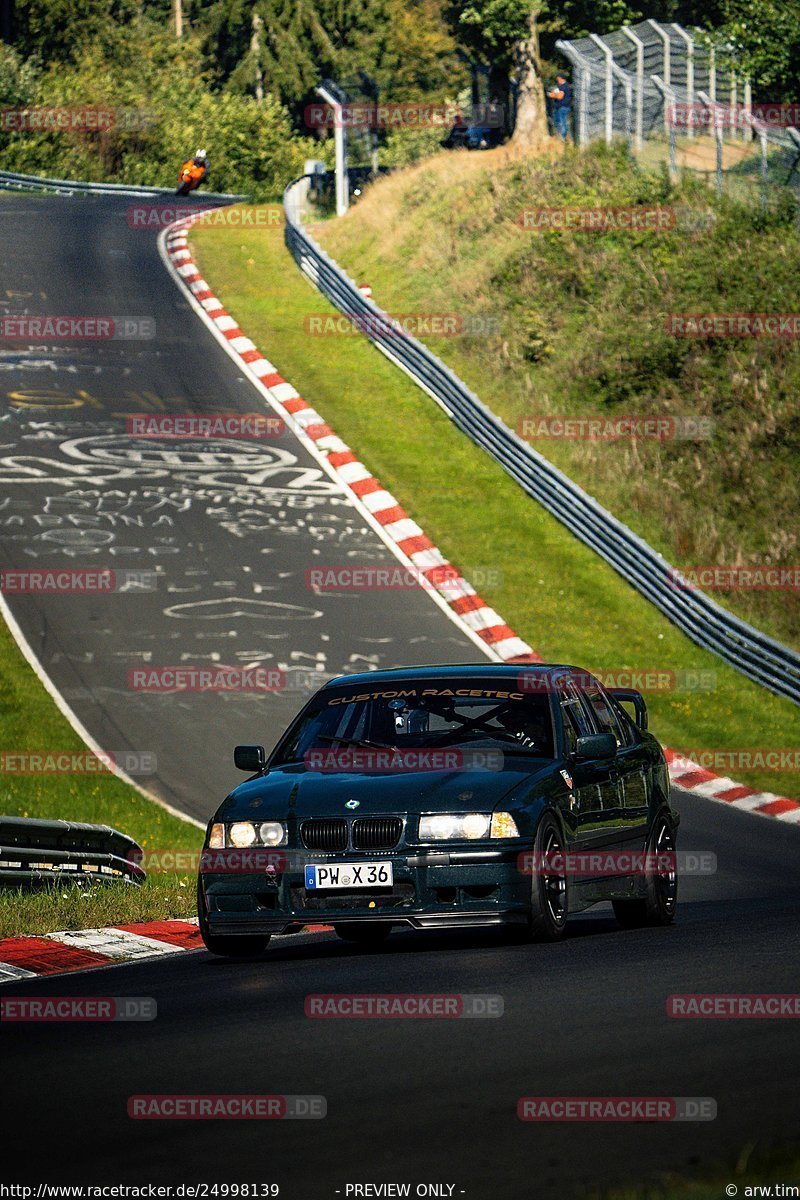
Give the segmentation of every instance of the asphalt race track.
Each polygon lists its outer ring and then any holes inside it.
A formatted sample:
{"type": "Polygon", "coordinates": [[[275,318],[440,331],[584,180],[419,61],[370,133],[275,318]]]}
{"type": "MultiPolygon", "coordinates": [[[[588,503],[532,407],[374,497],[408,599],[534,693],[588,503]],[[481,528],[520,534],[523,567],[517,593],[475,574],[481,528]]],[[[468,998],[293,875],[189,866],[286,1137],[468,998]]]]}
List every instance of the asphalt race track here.
{"type": "Polygon", "coordinates": [[[316,566],[397,565],[397,560],[332,481],[292,435],[248,440],[186,441],[132,437],[126,430],[128,414],[262,412],[264,402],[191,310],[160,261],[153,232],[130,227],[131,211],[138,200],[16,196],[3,203],[4,242],[0,251],[0,317],[24,313],[147,318],[144,338],[62,342],[39,347],[0,341],[0,567],[18,570],[73,568],[132,572],[108,595],[7,595],[12,611],[48,675],[103,749],[147,770],[139,783],[204,822],[240,775],[232,768],[231,749],[236,742],[274,743],[302,702],[327,676],[413,662],[464,662],[483,657],[474,645],[423,591],[314,592],[306,583],[306,571],[316,566]],[[283,670],[288,685],[274,694],[142,692],[129,687],[129,672],[139,667],[213,666],[283,670]]]}
{"type": "MultiPolygon", "coordinates": [[[[800,1104],[797,1088],[800,1024],[790,1020],[675,1020],[666,1015],[666,997],[676,993],[791,993],[800,978],[798,829],[676,792],[682,819],[680,848],[715,853],[717,873],[683,878],[677,923],[667,930],[620,931],[608,908],[574,919],[563,944],[523,946],[494,933],[395,933],[381,949],[366,951],[323,934],[274,942],[259,960],[229,964],[202,951],[55,979],[29,979],[3,988],[3,995],[151,996],[159,1006],[153,1023],[5,1025],[0,1031],[4,1096],[2,1173],[5,1181],[100,1184],[277,1183],[290,1200],[331,1200],[358,1183],[442,1184],[474,1200],[570,1195],[586,1186],[658,1179],[671,1172],[729,1171],[749,1145],[762,1152],[796,1143],[800,1104]],[[517,1119],[516,1102],[523,1096],[711,1097],[718,1107],[715,1121],[653,1124],[531,1124],[517,1119]],[[304,1016],[306,995],[334,993],[491,993],[503,996],[504,1016],[491,1020],[316,1020],[304,1016]],[[175,1094],[321,1094],[327,1101],[326,1119],[267,1121],[136,1121],[126,1115],[130,1095],[175,1094]]],[[[4,419],[0,425],[0,560],[5,567],[49,564],[161,570],[157,589],[95,597],[11,597],[13,610],[48,671],[103,746],[154,750],[159,768],[147,785],[202,819],[236,777],[228,762],[234,741],[271,740],[300,699],[299,690],[274,697],[135,695],[126,686],[127,670],[140,662],[177,663],[218,651],[222,661],[262,661],[300,670],[319,662],[327,672],[396,663],[474,659],[478,652],[426,595],[316,595],[303,584],[306,566],[343,557],[378,563],[389,553],[299,447],[287,439],[236,455],[290,454],[267,476],[249,461],[193,467],[152,442],[133,457],[123,414],[163,402],[164,411],[252,411],[255,394],[189,310],[160,264],[152,235],[129,230],[121,201],[24,198],[9,203],[3,219],[13,231],[0,252],[5,310],[43,312],[124,314],[155,317],[157,337],[141,342],[68,345],[1,357],[4,419]],[[221,623],[197,615],[209,601],[221,607],[221,623]],[[321,614],[290,620],[288,605],[321,614]],[[182,604],[196,605],[182,618],[169,611],[182,604]],[[35,395],[53,407],[26,408],[35,395]]]]}
{"type": "Polygon", "coordinates": [[[656,1178],[666,1172],[731,1166],[750,1142],[763,1149],[796,1139],[798,1117],[797,1066],[800,1037],[796,1020],[676,1020],[665,1016],[666,996],[678,992],[796,992],[800,958],[797,935],[797,831],[683,794],[682,848],[715,849],[719,870],[713,877],[684,879],[678,922],[667,930],[621,932],[603,910],[572,920],[570,936],[560,945],[513,946],[496,934],[394,933],[378,952],[349,947],[329,934],[291,945],[274,941],[259,961],[232,964],[201,952],[47,981],[27,980],[3,989],[3,995],[126,995],[155,997],[159,1015],[152,1024],[6,1025],[1,1035],[4,1089],[10,1101],[3,1119],[4,1178],[78,1183],[277,1182],[289,1200],[333,1200],[349,1182],[449,1182],[473,1200],[568,1195],[585,1183],[656,1178]],[[516,1102],[524,1095],[704,1096],[717,1099],[718,1117],[711,1123],[534,1125],[516,1118],[516,1102]],[[495,993],[504,997],[505,1016],[490,1020],[328,1020],[304,1017],[306,994],[348,992],[495,993]],[[329,1114],[322,1120],[248,1121],[134,1121],[126,1115],[129,1095],[174,1094],[322,1094],[329,1114]]]}

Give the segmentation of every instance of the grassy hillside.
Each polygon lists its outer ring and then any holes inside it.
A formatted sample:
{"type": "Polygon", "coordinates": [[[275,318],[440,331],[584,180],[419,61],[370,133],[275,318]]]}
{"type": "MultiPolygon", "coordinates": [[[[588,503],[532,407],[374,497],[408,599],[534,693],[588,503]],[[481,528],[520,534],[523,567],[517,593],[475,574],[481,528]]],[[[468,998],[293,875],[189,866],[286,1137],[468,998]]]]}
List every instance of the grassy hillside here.
{"type": "MultiPolygon", "coordinates": [[[[215,227],[194,230],[191,240],[205,277],[240,325],[305,398],[314,405],[502,617],[548,660],[573,662],[598,671],[659,668],[674,672],[706,672],[707,691],[680,686],[647,694],[653,731],[666,743],[680,749],[790,747],[800,739],[800,710],[749,682],[716,657],[699,649],[539,506],[532,502],[488,456],[461,435],[438,407],[362,337],[309,337],[304,328],[308,314],[333,314],[333,310],[291,262],[279,229],[215,227]]],[[[765,790],[798,797],[797,772],[737,771],[739,779],[765,790]]]]}
{"type": "MultiPolygon", "coordinates": [[[[662,172],[636,170],[623,151],[598,150],[516,162],[506,152],[444,154],[377,182],[346,218],[319,226],[321,242],[356,279],[371,284],[377,301],[391,312],[453,313],[499,319],[499,335],[424,338],[512,428],[526,417],[655,415],[706,418],[714,424],[711,441],[535,441],[536,447],[679,566],[744,563],[794,566],[799,563],[797,464],[800,453],[800,340],[766,338],[682,338],[666,332],[668,313],[797,312],[797,268],[800,240],[790,200],[778,201],[769,213],[718,199],[699,183],[674,190],[662,172]],[[522,228],[523,211],[564,206],[578,208],[668,207],[677,210],[676,227],[667,231],[562,231],[522,228]]],[[[718,601],[783,640],[800,646],[800,592],[774,591],[716,591],[718,601]]]]}

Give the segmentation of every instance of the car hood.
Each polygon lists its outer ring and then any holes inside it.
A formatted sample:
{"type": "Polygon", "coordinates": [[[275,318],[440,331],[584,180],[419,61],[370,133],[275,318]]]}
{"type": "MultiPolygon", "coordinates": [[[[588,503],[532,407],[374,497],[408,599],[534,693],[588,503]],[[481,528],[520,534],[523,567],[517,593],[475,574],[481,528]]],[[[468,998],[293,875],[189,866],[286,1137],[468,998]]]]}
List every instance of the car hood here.
{"type": "Polygon", "coordinates": [[[358,772],[325,772],[309,770],[300,764],[274,769],[237,787],[221,805],[216,818],[224,820],[282,819],[291,811],[299,817],[359,815],[366,816],[385,813],[414,812],[492,811],[507,796],[528,790],[538,777],[548,777],[556,769],[553,760],[524,756],[506,757],[502,770],[451,770],[392,773],[358,772]]]}

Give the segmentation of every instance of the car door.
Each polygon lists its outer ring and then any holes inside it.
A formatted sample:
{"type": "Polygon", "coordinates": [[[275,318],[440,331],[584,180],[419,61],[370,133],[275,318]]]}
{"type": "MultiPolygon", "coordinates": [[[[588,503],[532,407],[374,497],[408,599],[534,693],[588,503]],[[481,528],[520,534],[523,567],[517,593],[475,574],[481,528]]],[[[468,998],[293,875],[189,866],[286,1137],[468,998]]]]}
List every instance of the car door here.
{"type": "Polygon", "coordinates": [[[647,834],[649,795],[649,762],[646,749],[634,725],[610,698],[598,682],[588,681],[583,690],[585,699],[602,731],[613,733],[618,745],[616,760],[619,793],[618,806],[619,845],[624,849],[643,849],[647,834]]]}
{"type": "Polygon", "coordinates": [[[575,805],[572,814],[577,848],[581,850],[617,844],[619,823],[621,818],[617,768],[614,760],[577,759],[575,755],[577,738],[606,731],[598,726],[589,707],[582,698],[581,690],[573,680],[563,677],[558,688],[565,748],[569,764],[568,773],[571,778],[575,805]]]}

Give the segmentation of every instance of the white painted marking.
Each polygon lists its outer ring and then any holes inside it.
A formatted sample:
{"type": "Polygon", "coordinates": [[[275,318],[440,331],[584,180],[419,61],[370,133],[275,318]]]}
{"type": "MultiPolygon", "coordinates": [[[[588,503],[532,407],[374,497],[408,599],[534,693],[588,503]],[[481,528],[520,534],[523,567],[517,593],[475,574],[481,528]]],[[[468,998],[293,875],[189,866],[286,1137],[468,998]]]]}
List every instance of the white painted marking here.
{"type": "MultiPolygon", "coordinates": [[[[328,453],[348,453],[349,447],[344,441],[334,434],[329,434],[315,440],[315,444],[317,448],[328,453]]],[[[333,468],[340,476],[342,468],[333,468]]]]}
{"type": "Polygon", "coordinates": [[[510,637],[498,641],[492,644],[495,651],[505,660],[516,658],[533,653],[532,648],[523,640],[518,637],[510,637]]]}
{"type": "Polygon", "coordinates": [[[463,620],[473,629],[485,629],[505,624],[497,613],[492,609],[487,606],[482,608],[460,614],[463,620]]]}
{"type": "Polygon", "coordinates": [[[730,801],[719,801],[726,804],[730,807],[738,809],[742,811],[753,811],[779,797],[767,793],[754,792],[754,794],[730,801]]]}
{"type": "Polygon", "coordinates": [[[114,928],[96,928],[86,930],[58,932],[46,935],[49,939],[72,947],[84,949],[111,957],[138,958],[151,956],[155,954],[169,954],[179,952],[183,948],[145,936],[114,928]]]}
{"type": "Polygon", "coordinates": [[[421,570],[450,565],[448,561],[437,548],[418,551],[414,553],[410,556],[414,565],[421,570]]]}
{"type": "Polygon", "coordinates": [[[250,339],[245,336],[241,336],[231,340],[231,345],[238,353],[242,354],[256,349],[255,345],[250,339]]]}
{"type": "Polygon", "coordinates": [[[293,386],[289,382],[285,382],[276,385],[271,388],[274,398],[283,404],[290,400],[299,398],[299,394],[293,386]]]}
{"type": "Polygon", "coordinates": [[[691,788],[693,792],[709,798],[716,798],[717,794],[728,789],[738,786],[733,780],[725,777],[716,777],[713,779],[699,784],[691,788]]]}
{"type": "MultiPolygon", "coordinates": [[[[416,522],[406,516],[396,521],[383,526],[387,537],[392,541],[398,542],[413,537],[423,536],[423,532],[416,522]]],[[[454,618],[458,617],[448,608],[454,618]]],[[[460,616],[456,623],[461,624],[460,616]]],[[[435,591],[430,594],[435,595],[435,591]]],[[[403,559],[407,556],[402,555],[403,559]]]]}
{"type": "Polygon", "coordinates": [[[216,318],[215,319],[218,328],[223,331],[230,331],[239,327],[234,318],[227,314],[216,318]]]}
{"type": "Polygon", "coordinates": [[[392,494],[385,490],[379,490],[377,491],[364,494],[360,498],[365,507],[372,513],[376,513],[388,509],[396,507],[399,503],[392,494]]]}
{"type": "Polygon", "coordinates": [[[258,377],[276,373],[276,368],[268,359],[263,358],[248,365],[250,370],[258,377]]]}
{"type": "Polygon", "coordinates": [[[32,978],[36,977],[36,973],[16,966],[8,963],[0,962],[0,982],[8,982],[15,979],[32,978]]]}
{"type": "Polygon", "coordinates": [[[323,424],[323,418],[313,408],[307,407],[294,413],[295,419],[306,431],[310,426],[323,424]]]}
{"type": "Polygon", "coordinates": [[[343,464],[338,470],[339,477],[344,480],[347,484],[352,485],[353,483],[360,482],[366,479],[372,478],[371,474],[361,462],[355,462],[343,464]]]}
{"type": "Polygon", "coordinates": [[[439,592],[450,602],[470,596],[475,596],[477,593],[474,588],[461,577],[454,577],[437,582],[436,586],[439,592]]]}

